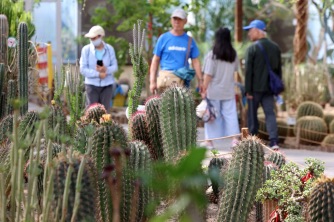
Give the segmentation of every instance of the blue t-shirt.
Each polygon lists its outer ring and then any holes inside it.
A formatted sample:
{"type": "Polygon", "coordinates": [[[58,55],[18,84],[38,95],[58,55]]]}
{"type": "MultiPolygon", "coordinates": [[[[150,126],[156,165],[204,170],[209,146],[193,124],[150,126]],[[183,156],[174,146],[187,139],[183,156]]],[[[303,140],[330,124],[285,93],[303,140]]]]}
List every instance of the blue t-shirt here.
{"type": "MultiPolygon", "coordinates": [[[[188,40],[189,36],[185,33],[180,36],[175,36],[168,31],[160,36],[158,40],[153,53],[160,58],[160,65],[162,70],[175,70],[184,67],[187,50],[188,44],[188,40]]],[[[189,56],[191,59],[199,57],[199,50],[193,38],[192,41],[189,56]]],[[[186,66],[189,66],[188,62],[186,66]]]]}

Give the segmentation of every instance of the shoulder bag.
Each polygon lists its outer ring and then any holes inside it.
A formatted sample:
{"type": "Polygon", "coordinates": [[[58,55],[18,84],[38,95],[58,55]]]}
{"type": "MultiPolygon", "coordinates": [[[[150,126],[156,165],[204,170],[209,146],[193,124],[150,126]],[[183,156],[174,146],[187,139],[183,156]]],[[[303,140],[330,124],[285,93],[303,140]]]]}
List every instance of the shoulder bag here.
{"type": "Polygon", "coordinates": [[[257,43],[257,44],[261,50],[264,56],[267,67],[267,68],[269,75],[269,84],[270,88],[274,95],[277,95],[284,91],[284,84],[280,77],[273,71],[270,65],[268,57],[266,52],[263,46],[258,42],[257,43]]]}

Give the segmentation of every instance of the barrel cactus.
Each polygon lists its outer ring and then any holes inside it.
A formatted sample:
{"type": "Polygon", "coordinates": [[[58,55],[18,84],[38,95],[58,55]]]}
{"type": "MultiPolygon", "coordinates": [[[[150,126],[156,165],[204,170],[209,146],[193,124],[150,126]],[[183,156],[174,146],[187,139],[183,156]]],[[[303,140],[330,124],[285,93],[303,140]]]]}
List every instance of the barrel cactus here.
{"type": "Polygon", "coordinates": [[[84,122],[89,123],[93,121],[100,123],[100,119],[102,116],[103,115],[107,113],[106,109],[105,108],[102,104],[97,103],[93,103],[95,104],[90,105],[86,110],[84,115],[82,119],[83,121],[84,122]]]}
{"type": "Polygon", "coordinates": [[[159,112],[160,102],[160,97],[156,96],[152,97],[151,97],[146,101],[145,105],[146,119],[147,128],[152,148],[151,149],[151,157],[159,159],[163,159],[163,151],[162,138],[160,126],[159,112]]]}
{"type": "Polygon", "coordinates": [[[334,152],[334,134],[328,134],[323,140],[321,144],[322,147],[326,149],[327,152],[334,152]]]}
{"type": "Polygon", "coordinates": [[[35,111],[29,111],[23,116],[21,121],[20,122],[18,130],[20,139],[26,139],[24,138],[28,135],[34,135],[36,130],[36,124],[39,120],[39,116],[37,112],[35,111]]]}
{"type": "Polygon", "coordinates": [[[0,143],[2,143],[6,141],[9,137],[8,137],[13,131],[13,117],[12,115],[8,115],[0,121],[0,143]]]}
{"type": "Polygon", "coordinates": [[[92,123],[85,124],[83,123],[84,124],[79,124],[76,128],[73,145],[74,145],[74,149],[78,151],[83,154],[86,153],[88,146],[88,141],[89,139],[92,135],[97,126],[96,124],[92,123]]]}
{"type": "Polygon", "coordinates": [[[327,134],[327,127],[325,122],[322,118],[315,116],[303,116],[298,119],[296,124],[294,128],[294,132],[296,136],[298,132],[298,130],[300,131],[300,135],[301,143],[308,144],[316,143],[320,143],[324,138],[327,134]]]}
{"type": "Polygon", "coordinates": [[[329,133],[334,133],[334,121],[331,121],[329,125],[329,130],[328,128],[329,133]]]}
{"type": "Polygon", "coordinates": [[[61,107],[56,104],[55,105],[55,101],[52,101],[52,104],[50,108],[50,113],[48,117],[48,121],[47,126],[48,124],[48,130],[50,130],[51,134],[50,134],[54,140],[54,142],[61,143],[61,138],[66,135],[67,135],[67,123],[66,116],[61,108],[61,107]],[[55,130],[57,126],[59,130],[55,131],[55,130]]]}
{"type": "Polygon", "coordinates": [[[234,149],[230,163],[224,179],[226,182],[220,202],[218,221],[231,222],[239,221],[242,222],[247,220],[247,217],[254,204],[256,192],[262,186],[263,176],[263,170],[264,154],[263,147],[260,142],[256,137],[248,137],[247,139],[243,139],[234,149]]]}
{"type": "Polygon", "coordinates": [[[166,90],[161,96],[160,117],[159,115],[160,121],[163,144],[164,157],[166,161],[174,161],[178,159],[180,153],[185,151],[196,144],[197,130],[196,126],[197,122],[196,117],[194,101],[192,96],[188,89],[181,87],[171,87],[166,90]]]}
{"type": "Polygon", "coordinates": [[[300,104],[297,109],[297,119],[298,119],[304,116],[317,116],[321,118],[323,118],[323,114],[324,115],[322,107],[317,103],[310,101],[305,101],[300,104]]]}
{"type": "Polygon", "coordinates": [[[326,113],[325,113],[323,118],[324,118],[325,121],[328,128],[329,129],[331,128],[329,127],[331,122],[332,122],[333,119],[334,121],[334,114],[326,113]]]}
{"type": "Polygon", "coordinates": [[[21,22],[18,27],[18,43],[17,47],[18,69],[18,96],[22,103],[20,110],[20,114],[23,115],[28,111],[28,27],[26,23],[22,22],[21,22]]]}
{"type": "Polygon", "coordinates": [[[121,213],[121,217],[123,222],[131,221],[131,216],[133,213],[136,215],[134,221],[144,221],[145,215],[144,213],[145,209],[152,200],[153,195],[150,187],[143,187],[139,182],[138,175],[143,172],[147,175],[151,174],[151,169],[152,159],[149,151],[147,145],[140,141],[134,141],[129,143],[130,152],[130,156],[128,157],[126,165],[123,170],[122,193],[121,213]],[[136,185],[137,186],[137,193],[136,190],[136,185]]]}
{"type": "MultiPolygon", "coordinates": [[[[69,192],[68,196],[65,221],[71,221],[72,214],[73,214],[76,191],[76,187],[80,164],[81,164],[81,157],[74,157],[71,164],[66,158],[62,158],[57,161],[54,180],[54,203],[55,209],[60,210],[58,215],[62,215],[62,204],[58,208],[57,205],[58,203],[62,203],[64,196],[63,197],[66,181],[67,183],[67,173],[71,165],[73,168],[70,178],[69,192]]],[[[84,166],[81,182],[80,191],[80,202],[75,221],[95,221],[96,210],[95,199],[96,195],[95,194],[94,179],[92,171],[90,167],[91,164],[86,162],[84,166]]],[[[61,221],[59,217],[57,221],[61,221]]]]}
{"type": "Polygon", "coordinates": [[[315,186],[312,190],[310,196],[309,207],[310,217],[310,221],[314,222],[319,221],[334,221],[334,211],[333,213],[334,205],[334,178],[331,179],[324,176],[318,180],[316,185],[315,186]]]}

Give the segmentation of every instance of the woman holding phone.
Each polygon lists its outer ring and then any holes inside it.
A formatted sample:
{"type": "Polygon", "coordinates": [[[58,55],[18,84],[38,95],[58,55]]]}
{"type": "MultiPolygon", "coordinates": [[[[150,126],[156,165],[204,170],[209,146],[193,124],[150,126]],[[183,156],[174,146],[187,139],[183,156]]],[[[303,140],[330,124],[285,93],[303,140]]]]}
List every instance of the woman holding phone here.
{"type": "Polygon", "coordinates": [[[90,43],[82,48],[80,62],[80,70],[81,74],[85,77],[86,101],[86,108],[92,104],[97,103],[103,104],[108,113],[110,110],[110,105],[112,97],[113,90],[115,85],[114,73],[118,70],[118,66],[114,49],[112,46],[108,44],[103,41],[103,37],[105,36],[105,32],[103,28],[97,25],[98,26],[93,26],[85,36],[90,39],[90,43]]]}

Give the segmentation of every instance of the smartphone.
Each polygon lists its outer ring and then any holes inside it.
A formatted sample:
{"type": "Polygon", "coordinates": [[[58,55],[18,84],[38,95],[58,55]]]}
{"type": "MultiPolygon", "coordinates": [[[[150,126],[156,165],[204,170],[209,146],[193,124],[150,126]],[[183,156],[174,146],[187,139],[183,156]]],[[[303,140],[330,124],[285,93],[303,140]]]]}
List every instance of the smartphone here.
{"type": "Polygon", "coordinates": [[[97,60],[97,65],[102,66],[103,66],[103,60],[97,60]]]}

